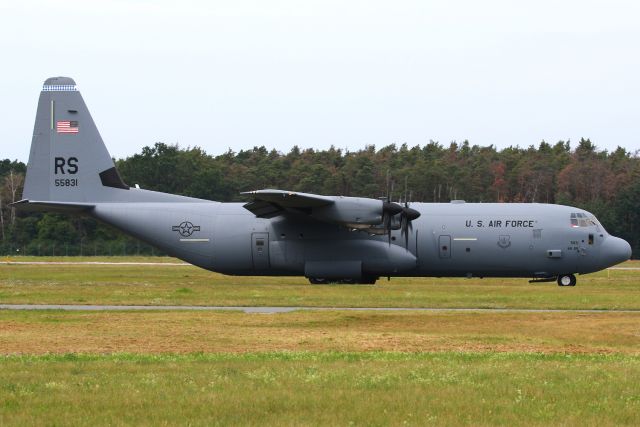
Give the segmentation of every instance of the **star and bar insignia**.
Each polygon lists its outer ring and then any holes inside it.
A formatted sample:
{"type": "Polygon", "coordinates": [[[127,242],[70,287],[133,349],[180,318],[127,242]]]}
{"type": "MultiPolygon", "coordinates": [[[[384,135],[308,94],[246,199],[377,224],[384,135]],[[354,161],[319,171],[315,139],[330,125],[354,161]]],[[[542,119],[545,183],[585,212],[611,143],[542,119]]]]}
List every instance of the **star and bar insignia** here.
{"type": "Polygon", "coordinates": [[[188,237],[192,235],[194,233],[192,232],[200,231],[200,226],[196,226],[191,223],[192,222],[187,221],[183,221],[183,222],[176,226],[172,226],[172,231],[177,231],[180,235],[184,237],[188,237]]]}

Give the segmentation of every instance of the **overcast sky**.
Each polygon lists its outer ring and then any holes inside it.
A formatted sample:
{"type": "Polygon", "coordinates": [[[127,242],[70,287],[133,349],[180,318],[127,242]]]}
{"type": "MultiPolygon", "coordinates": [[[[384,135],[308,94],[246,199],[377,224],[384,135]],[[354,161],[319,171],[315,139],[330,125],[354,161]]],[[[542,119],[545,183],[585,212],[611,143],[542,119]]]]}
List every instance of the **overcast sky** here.
{"type": "Polygon", "coordinates": [[[640,1],[576,1],[351,1],[347,0],[217,1],[28,1],[0,0],[0,42],[3,52],[0,70],[1,157],[27,161],[38,95],[46,77],[64,75],[75,79],[113,157],[129,156],[158,141],[201,147],[211,154],[263,145],[287,153],[293,145],[322,149],[333,145],[355,151],[371,143],[379,147],[391,144],[423,145],[431,139],[445,144],[466,139],[475,145],[522,146],[569,139],[574,143],[587,136],[600,148],[612,150],[620,145],[632,152],[640,148],[640,1]]]}

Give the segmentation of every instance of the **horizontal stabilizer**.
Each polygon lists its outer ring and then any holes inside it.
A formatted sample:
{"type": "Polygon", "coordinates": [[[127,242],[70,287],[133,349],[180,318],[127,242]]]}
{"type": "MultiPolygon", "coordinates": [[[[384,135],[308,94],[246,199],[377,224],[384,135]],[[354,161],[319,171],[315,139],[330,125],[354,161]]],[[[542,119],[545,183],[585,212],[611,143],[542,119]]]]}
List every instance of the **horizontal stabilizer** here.
{"type": "Polygon", "coordinates": [[[21,211],[45,211],[50,212],[73,213],[80,213],[92,209],[95,205],[91,204],[71,202],[38,201],[34,201],[24,199],[9,205],[21,211]]]}

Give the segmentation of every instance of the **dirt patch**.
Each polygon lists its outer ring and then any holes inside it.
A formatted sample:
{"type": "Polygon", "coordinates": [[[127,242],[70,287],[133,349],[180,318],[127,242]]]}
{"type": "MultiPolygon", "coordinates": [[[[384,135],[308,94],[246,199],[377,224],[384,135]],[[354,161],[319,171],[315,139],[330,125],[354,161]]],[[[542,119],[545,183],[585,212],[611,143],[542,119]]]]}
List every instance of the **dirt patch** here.
{"type": "Polygon", "coordinates": [[[118,352],[151,353],[232,352],[287,350],[329,351],[372,351],[376,350],[399,351],[501,351],[592,353],[640,353],[640,314],[618,313],[575,314],[569,313],[406,313],[300,312],[269,315],[220,312],[46,312],[0,312],[0,350],[2,354],[31,353],[35,354],[77,352],[105,353],[118,352]]]}

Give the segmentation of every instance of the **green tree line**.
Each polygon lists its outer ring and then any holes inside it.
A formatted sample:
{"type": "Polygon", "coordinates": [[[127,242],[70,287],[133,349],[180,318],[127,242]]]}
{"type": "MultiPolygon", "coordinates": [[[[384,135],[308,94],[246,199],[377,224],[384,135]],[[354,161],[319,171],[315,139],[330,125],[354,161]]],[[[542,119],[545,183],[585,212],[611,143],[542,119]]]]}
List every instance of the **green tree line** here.
{"type": "MultiPolygon", "coordinates": [[[[394,184],[393,199],[408,198],[414,201],[439,202],[461,199],[471,202],[492,202],[559,203],[583,208],[595,214],[609,232],[629,240],[636,254],[640,247],[640,157],[619,147],[614,151],[599,150],[589,139],[581,139],[573,150],[569,141],[560,141],[552,145],[543,141],[537,146],[497,149],[493,146],[470,145],[468,141],[446,145],[431,141],[424,146],[390,145],[380,148],[369,146],[357,151],[342,150],[332,147],[326,150],[301,149],[295,145],[287,154],[261,147],[213,156],[198,147],[181,147],[160,142],[143,148],[142,152],[115,162],[126,183],[148,189],[219,201],[243,201],[242,191],[266,188],[274,188],[333,195],[379,197],[386,194],[388,172],[394,184]]],[[[27,214],[17,212],[8,205],[21,197],[26,167],[22,162],[5,160],[0,163],[0,224],[3,253],[53,254],[92,254],[153,253],[153,249],[89,218],[37,213],[27,214]]]]}

